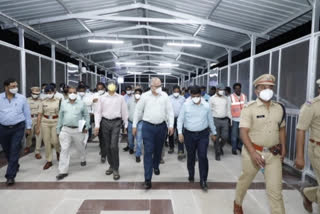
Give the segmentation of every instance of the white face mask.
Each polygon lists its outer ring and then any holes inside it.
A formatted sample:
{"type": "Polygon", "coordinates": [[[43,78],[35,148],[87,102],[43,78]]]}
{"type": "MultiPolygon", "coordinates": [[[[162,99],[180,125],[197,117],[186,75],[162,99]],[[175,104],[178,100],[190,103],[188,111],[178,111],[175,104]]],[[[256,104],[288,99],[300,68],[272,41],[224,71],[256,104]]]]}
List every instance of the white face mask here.
{"type": "Polygon", "coordinates": [[[31,95],[33,99],[36,99],[40,96],[37,94],[31,94],[31,95]]]}
{"type": "Polygon", "coordinates": [[[271,100],[273,96],[273,90],[269,89],[264,89],[266,90],[262,90],[259,94],[259,98],[267,102],[271,100]]]}
{"type": "Polygon", "coordinates": [[[177,93],[173,93],[174,98],[175,97],[177,97],[181,94],[177,93]]]}
{"type": "Polygon", "coordinates": [[[155,91],[158,95],[159,94],[162,92],[162,87],[157,88],[155,91]]]}
{"type": "Polygon", "coordinates": [[[221,96],[223,96],[225,93],[225,91],[221,91],[221,90],[217,93],[221,96]]]}
{"type": "Polygon", "coordinates": [[[68,95],[69,99],[74,100],[77,98],[77,94],[73,93],[72,93],[68,95]]]}
{"type": "Polygon", "coordinates": [[[132,94],[132,91],[126,91],[127,94],[130,95],[132,94]]]}
{"type": "Polygon", "coordinates": [[[192,100],[195,104],[200,103],[198,102],[202,99],[199,97],[193,97],[192,100]]]}
{"type": "Polygon", "coordinates": [[[105,92],[105,90],[99,90],[98,93],[99,95],[103,95],[105,92]]]}
{"type": "Polygon", "coordinates": [[[135,94],[135,97],[137,100],[140,99],[141,95],[139,94],[135,94]]]}
{"type": "Polygon", "coordinates": [[[49,99],[52,99],[54,95],[53,93],[52,94],[48,94],[45,96],[49,99]]]}
{"type": "Polygon", "coordinates": [[[16,94],[18,92],[18,88],[12,88],[14,89],[9,89],[9,92],[13,94],[16,94]]]}
{"type": "Polygon", "coordinates": [[[85,92],[80,92],[78,93],[81,97],[85,96],[85,92]]]}

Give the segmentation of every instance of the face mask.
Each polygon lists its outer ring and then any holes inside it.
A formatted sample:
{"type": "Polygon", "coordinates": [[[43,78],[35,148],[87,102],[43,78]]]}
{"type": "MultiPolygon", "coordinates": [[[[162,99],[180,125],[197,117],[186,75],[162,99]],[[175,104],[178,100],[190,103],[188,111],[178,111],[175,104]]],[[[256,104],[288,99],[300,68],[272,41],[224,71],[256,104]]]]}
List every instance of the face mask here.
{"type": "Polygon", "coordinates": [[[173,93],[174,98],[175,97],[177,97],[181,94],[177,93],[173,93]]]}
{"type": "Polygon", "coordinates": [[[9,92],[13,94],[16,94],[18,92],[18,88],[12,88],[14,89],[9,89],[9,92]]]}
{"type": "Polygon", "coordinates": [[[85,92],[79,92],[79,94],[81,97],[85,96],[85,92]]]}
{"type": "Polygon", "coordinates": [[[102,95],[106,92],[103,90],[98,90],[98,94],[101,95],[102,95]]]}
{"type": "Polygon", "coordinates": [[[68,95],[69,99],[74,100],[77,98],[77,94],[73,93],[72,93],[68,95]]]}
{"type": "Polygon", "coordinates": [[[31,94],[31,95],[33,99],[36,99],[40,96],[37,94],[31,94]]]}
{"type": "Polygon", "coordinates": [[[45,93],[44,88],[43,90],[42,88],[41,93],[45,93]]]}
{"type": "Polygon", "coordinates": [[[220,91],[217,93],[221,96],[222,96],[226,93],[224,91],[220,91]]]}
{"type": "Polygon", "coordinates": [[[193,97],[192,100],[195,104],[199,103],[199,102],[201,98],[199,97],[193,97]]]}
{"type": "Polygon", "coordinates": [[[60,92],[63,92],[65,90],[62,88],[60,88],[60,92]]]}
{"type": "Polygon", "coordinates": [[[55,94],[48,94],[45,96],[49,99],[52,99],[54,95],[55,94]]]}
{"type": "Polygon", "coordinates": [[[132,91],[127,91],[125,92],[129,95],[131,95],[132,91]]]}
{"type": "Polygon", "coordinates": [[[141,95],[139,94],[135,94],[135,97],[137,100],[140,99],[141,95]]]}
{"type": "Polygon", "coordinates": [[[116,90],[116,86],[113,84],[109,84],[108,87],[108,91],[114,92],[116,90]]]}
{"type": "Polygon", "coordinates": [[[158,94],[160,94],[162,91],[162,87],[158,87],[160,88],[157,88],[155,92],[158,94]]]}
{"type": "Polygon", "coordinates": [[[263,90],[260,92],[259,97],[263,100],[267,102],[270,101],[273,96],[273,90],[269,89],[264,89],[266,90],[263,90]]]}

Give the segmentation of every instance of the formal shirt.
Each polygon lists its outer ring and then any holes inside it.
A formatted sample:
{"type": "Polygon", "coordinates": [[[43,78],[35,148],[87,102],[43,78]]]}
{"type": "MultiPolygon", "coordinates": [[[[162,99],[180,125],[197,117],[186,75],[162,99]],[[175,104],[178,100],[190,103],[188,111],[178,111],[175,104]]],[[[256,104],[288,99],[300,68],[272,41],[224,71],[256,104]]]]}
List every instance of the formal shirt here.
{"type": "Polygon", "coordinates": [[[307,101],[302,107],[300,111],[298,124],[296,128],[304,131],[308,131],[310,127],[310,132],[309,134],[311,139],[315,141],[320,142],[320,96],[319,96],[310,101],[307,101]]]}
{"type": "Polygon", "coordinates": [[[70,100],[64,100],[61,104],[60,110],[59,113],[59,118],[57,126],[57,133],[61,133],[60,132],[63,126],[68,126],[77,127],[79,126],[79,122],[80,120],[84,120],[86,121],[85,128],[87,131],[90,127],[90,119],[89,114],[85,105],[81,100],[76,99],[74,103],[71,103],[70,100]]]}
{"type": "Polygon", "coordinates": [[[113,119],[120,118],[123,120],[126,129],[127,128],[128,122],[128,114],[127,105],[124,99],[124,97],[116,93],[112,96],[108,94],[107,92],[105,96],[100,96],[99,100],[98,101],[97,107],[95,110],[95,127],[99,128],[100,126],[101,119],[103,118],[111,120],[113,119]]]}
{"type": "Polygon", "coordinates": [[[132,123],[134,118],[134,114],[136,106],[139,101],[139,100],[137,101],[133,96],[128,102],[127,106],[128,106],[129,121],[132,123]]]}
{"type": "Polygon", "coordinates": [[[131,98],[134,96],[132,95],[125,94],[124,97],[126,103],[128,103],[131,98]]]}
{"type": "Polygon", "coordinates": [[[240,123],[239,128],[249,128],[249,136],[252,142],[258,145],[267,147],[271,147],[280,143],[280,137],[279,133],[280,127],[285,127],[285,119],[281,122],[284,113],[283,109],[279,103],[272,101],[268,109],[266,105],[258,98],[256,100],[248,103],[243,109],[241,113],[240,119],[240,123]]]}
{"type": "Polygon", "coordinates": [[[10,102],[8,98],[7,100],[6,93],[4,92],[0,94],[0,124],[6,126],[15,125],[21,122],[25,121],[26,127],[27,129],[31,129],[32,125],[32,122],[30,110],[26,97],[20,94],[15,94],[11,100],[10,102]]]}
{"type": "Polygon", "coordinates": [[[43,101],[39,98],[37,99],[33,99],[32,97],[29,97],[27,100],[30,108],[31,116],[31,117],[33,121],[33,123],[36,122],[38,113],[39,111],[40,106],[42,102],[43,101]]]}
{"type": "Polygon", "coordinates": [[[97,102],[93,102],[92,106],[92,111],[93,113],[96,112],[96,111],[99,99],[101,99],[99,98],[107,95],[107,92],[103,93],[105,94],[100,95],[100,94],[96,92],[97,93],[93,93],[92,96],[93,101],[96,100],[98,100],[97,102]]]}
{"type": "Polygon", "coordinates": [[[223,96],[219,97],[218,95],[215,95],[210,98],[209,102],[213,117],[220,118],[224,118],[228,117],[228,118],[232,119],[231,110],[231,104],[229,99],[227,98],[229,97],[223,96]]]}
{"type": "Polygon", "coordinates": [[[143,93],[136,107],[133,123],[133,127],[136,128],[138,122],[141,120],[154,124],[160,124],[163,122],[167,122],[169,127],[173,129],[174,123],[174,115],[171,103],[168,96],[165,92],[161,92],[161,93],[157,95],[153,95],[151,91],[150,89],[150,91],[143,93]]]}
{"type": "Polygon", "coordinates": [[[169,96],[173,109],[174,113],[174,117],[176,118],[178,117],[182,106],[185,101],[185,98],[184,97],[180,95],[177,97],[176,97],[172,95],[169,96]]]}
{"type": "Polygon", "coordinates": [[[86,106],[89,114],[92,113],[93,113],[92,107],[93,105],[93,98],[92,94],[88,93],[84,93],[86,94],[84,96],[80,96],[78,92],[78,96],[77,100],[81,100],[86,106]]]}
{"type": "Polygon", "coordinates": [[[208,128],[209,127],[212,134],[216,136],[216,128],[214,124],[212,114],[208,103],[202,98],[201,97],[201,102],[199,105],[195,104],[192,100],[187,100],[183,105],[177,121],[177,125],[178,133],[182,135],[182,131],[183,127],[188,130],[193,132],[202,131],[208,128]]]}

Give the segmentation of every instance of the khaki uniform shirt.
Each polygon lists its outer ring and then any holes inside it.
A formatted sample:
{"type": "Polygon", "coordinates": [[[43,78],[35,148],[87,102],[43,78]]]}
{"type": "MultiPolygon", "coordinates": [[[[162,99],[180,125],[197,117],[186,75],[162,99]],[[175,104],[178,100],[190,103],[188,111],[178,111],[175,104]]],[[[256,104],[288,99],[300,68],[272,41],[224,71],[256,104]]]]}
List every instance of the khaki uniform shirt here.
{"type": "Polygon", "coordinates": [[[320,96],[319,96],[310,101],[306,102],[302,107],[300,111],[299,119],[297,127],[297,129],[302,130],[307,132],[310,127],[310,139],[312,139],[318,142],[320,142],[320,96]]]}
{"type": "Polygon", "coordinates": [[[30,96],[27,100],[27,101],[29,105],[31,114],[32,122],[34,124],[36,124],[37,121],[37,117],[41,103],[42,103],[42,100],[40,98],[36,99],[36,100],[31,97],[30,96]]]}
{"type": "Polygon", "coordinates": [[[49,116],[58,116],[59,114],[60,100],[55,98],[51,99],[47,99],[43,100],[41,106],[40,104],[39,110],[38,112],[42,114],[42,122],[47,123],[57,123],[58,119],[59,118],[53,119],[48,119],[44,117],[44,115],[49,116]]]}
{"type": "Polygon", "coordinates": [[[255,101],[249,102],[243,109],[241,113],[240,120],[240,128],[249,128],[249,136],[252,142],[257,145],[267,147],[271,147],[280,143],[279,127],[285,127],[285,120],[281,122],[284,112],[280,104],[273,101],[272,100],[269,109],[259,98],[255,101]]]}

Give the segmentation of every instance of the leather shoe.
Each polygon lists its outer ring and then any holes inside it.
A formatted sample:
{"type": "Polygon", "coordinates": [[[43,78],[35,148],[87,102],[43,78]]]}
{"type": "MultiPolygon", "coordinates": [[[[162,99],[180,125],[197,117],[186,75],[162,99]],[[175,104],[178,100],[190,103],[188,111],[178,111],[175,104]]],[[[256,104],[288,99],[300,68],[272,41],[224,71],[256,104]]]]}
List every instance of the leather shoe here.
{"type": "Polygon", "coordinates": [[[127,152],[127,150],[128,152],[130,148],[127,146],[124,148],[123,147],[123,151],[127,152]]]}
{"type": "Polygon", "coordinates": [[[115,180],[119,180],[120,179],[120,175],[118,170],[114,170],[113,173],[113,179],[115,180]]]}
{"type": "Polygon", "coordinates": [[[30,153],[30,147],[26,147],[24,150],[24,154],[26,155],[26,154],[30,153]]]}
{"type": "Polygon", "coordinates": [[[308,211],[310,213],[314,212],[313,211],[312,203],[305,195],[303,191],[303,189],[300,190],[300,191],[303,198],[303,205],[306,211],[308,211]]]}
{"type": "Polygon", "coordinates": [[[235,200],[234,203],[234,214],[243,214],[243,211],[242,206],[236,204],[235,200]]]}
{"type": "Polygon", "coordinates": [[[156,175],[160,175],[160,170],[158,169],[154,169],[154,174],[156,175]]]}
{"type": "Polygon", "coordinates": [[[207,182],[205,181],[200,181],[200,186],[202,190],[206,192],[208,189],[207,182]]]}
{"type": "Polygon", "coordinates": [[[174,149],[173,148],[169,148],[168,154],[170,154],[174,153],[174,149]]]}
{"type": "Polygon", "coordinates": [[[129,149],[129,154],[133,154],[134,152],[134,150],[133,149],[129,149]]]}
{"type": "Polygon", "coordinates": [[[101,157],[101,163],[105,163],[106,161],[106,157],[101,157]]]}
{"type": "Polygon", "coordinates": [[[58,152],[56,152],[58,162],[60,159],[60,153],[58,152]]]}
{"type": "Polygon", "coordinates": [[[216,154],[215,157],[216,161],[220,161],[221,160],[220,155],[216,154]]]}
{"type": "Polygon", "coordinates": [[[237,155],[237,151],[236,150],[232,150],[232,154],[235,155],[237,155]]]}
{"type": "Polygon", "coordinates": [[[86,161],[84,161],[79,164],[83,167],[86,166],[86,161]]]}
{"type": "Polygon", "coordinates": [[[140,157],[136,157],[136,162],[139,163],[141,162],[141,158],[140,157]]]}
{"type": "Polygon", "coordinates": [[[108,175],[114,174],[113,173],[113,169],[111,167],[107,170],[106,170],[105,174],[108,175]]]}
{"type": "Polygon", "coordinates": [[[48,169],[53,165],[52,162],[47,162],[43,168],[43,170],[47,170],[48,169]]]}
{"type": "Polygon", "coordinates": [[[152,188],[152,184],[151,181],[145,181],[144,186],[145,189],[147,190],[152,188]]]}
{"type": "Polygon", "coordinates": [[[194,177],[193,176],[189,176],[188,179],[190,183],[194,183],[194,177]]]}
{"type": "Polygon", "coordinates": [[[8,186],[11,186],[15,184],[15,182],[14,178],[8,178],[6,182],[7,187],[8,186]]]}
{"type": "Polygon", "coordinates": [[[68,176],[68,174],[66,173],[62,174],[58,174],[56,177],[57,180],[61,180],[68,176]]]}
{"type": "Polygon", "coordinates": [[[39,154],[35,154],[35,158],[38,159],[42,159],[42,156],[39,154]]]}

